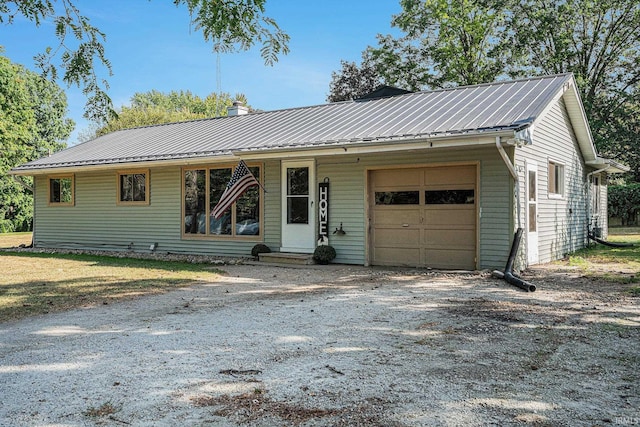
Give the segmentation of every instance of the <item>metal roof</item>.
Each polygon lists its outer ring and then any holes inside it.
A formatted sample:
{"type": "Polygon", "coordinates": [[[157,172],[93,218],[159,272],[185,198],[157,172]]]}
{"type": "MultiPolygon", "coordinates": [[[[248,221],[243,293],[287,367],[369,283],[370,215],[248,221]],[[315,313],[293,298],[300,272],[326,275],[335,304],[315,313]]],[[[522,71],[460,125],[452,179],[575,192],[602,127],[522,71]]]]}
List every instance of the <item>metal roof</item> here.
{"type": "Polygon", "coordinates": [[[532,124],[553,100],[564,92],[567,82],[574,86],[572,74],[556,75],[431,91],[426,91],[381,98],[333,103],[329,104],[151,126],[117,131],[14,168],[13,173],[35,172],[42,169],[61,168],[223,156],[236,153],[269,150],[294,150],[304,148],[365,143],[377,144],[398,141],[415,141],[454,135],[475,135],[483,133],[518,129],[532,124]]]}

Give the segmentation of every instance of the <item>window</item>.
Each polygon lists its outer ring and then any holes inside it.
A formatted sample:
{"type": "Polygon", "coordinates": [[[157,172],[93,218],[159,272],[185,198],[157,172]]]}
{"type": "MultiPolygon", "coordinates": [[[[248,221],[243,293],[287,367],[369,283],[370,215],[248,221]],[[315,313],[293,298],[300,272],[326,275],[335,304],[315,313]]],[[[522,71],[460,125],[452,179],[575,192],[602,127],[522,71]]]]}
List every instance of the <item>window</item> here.
{"type": "Polygon", "coordinates": [[[287,224],[309,224],[309,167],[297,167],[295,168],[287,168],[287,224]]]}
{"type": "Polygon", "coordinates": [[[425,191],[425,204],[475,204],[475,192],[472,188],[471,190],[439,190],[425,191]]]}
{"type": "Polygon", "coordinates": [[[397,191],[393,192],[375,192],[375,205],[415,205],[419,204],[419,191],[397,191]]]}
{"type": "Polygon", "coordinates": [[[592,207],[591,216],[598,216],[600,213],[600,195],[601,197],[600,176],[592,176],[592,186],[591,199],[592,207]]]}
{"type": "MultiPolygon", "coordinates": [[[[226,236],[230,237],[243,236],[259,236],[261,211],[260,188],[256,186],[250,187],[243,195],[217,219],[211,214],[221,197],[232,176],[233,167],[217,167],[215,168],[185,169],[183,173],[183,200],[184,216],[183,231],[185,236],[226,236]]],[[[259,166],[249,166],[248,168],[259,182],[261,179],[261,170],[259,166]]]]}
{"type": "Polygon", "coordinates": [[[549,161],[548,174],[548,188],[549,196],[553,197],[564,196],[564,166],[560,164],[555,162],[549,161]]]}
{"type": "Polygon", "coordinates": [[[149,173],[147,169],[143,171],[131,171],[120,173],[118,173],[117,192],[117,204],[149,204],[149,173]]]}
{"type": "Polygon", "coordinates": [[[67,175],[65,176],[57,176],[49,178],[49,205],[58,206],[74,206],[74,175],[67,175]]]}

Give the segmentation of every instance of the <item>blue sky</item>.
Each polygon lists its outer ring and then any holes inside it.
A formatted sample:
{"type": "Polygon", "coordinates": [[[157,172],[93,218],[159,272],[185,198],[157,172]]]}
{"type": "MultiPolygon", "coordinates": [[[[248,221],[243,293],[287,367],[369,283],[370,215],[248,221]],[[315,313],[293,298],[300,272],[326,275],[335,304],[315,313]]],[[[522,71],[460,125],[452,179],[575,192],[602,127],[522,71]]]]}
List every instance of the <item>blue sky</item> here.
{"type": "MultiPolygon", "coordinates": [[[[401,10],[398,0],[324,0],[318,1],[296,0],[267,0],[266,15],[275,19],[283,30],[291,36],[290,53],[273,66],[265,66],[257,48],[247,52],[220,55],[220,90],[231,94],[244,93],[252,107],[269,110],[326,103],[332,71],[340,69],[340,60],[359,61],[363,50],[369,45],[375,45],[377,33],[387,34],[393,32],[390,26],[391,17],[401,10]]],[[[206,43],[201,34],[190,28],[188,14],[185,7],[178,8],[169,0],[75,0],[76,4],[82,13],[106,34],[106,55],[113,65],[113,76],[107,78],[111,87],[108,92],[116,108],[127,104],[134,93],[155,89],[165,92],[173,90],[189,90],[200,97],[217,91],[216,55],[212,50],[212,42],[206,43]]],[[[0,45],[4,46],[4,56],[33,70],[33,56],[50,46],[57,47],[51,23],[44,23],[38,28],[25,19],[17,19],[13,24],[0,26],[0,45]]],[[[85,99],[79,89],[63,86],[68,96],[69,116],[76,121],[76,129],[68,142],[75,143],[79,132],[90,126],[82,117],[85,99]]]]}

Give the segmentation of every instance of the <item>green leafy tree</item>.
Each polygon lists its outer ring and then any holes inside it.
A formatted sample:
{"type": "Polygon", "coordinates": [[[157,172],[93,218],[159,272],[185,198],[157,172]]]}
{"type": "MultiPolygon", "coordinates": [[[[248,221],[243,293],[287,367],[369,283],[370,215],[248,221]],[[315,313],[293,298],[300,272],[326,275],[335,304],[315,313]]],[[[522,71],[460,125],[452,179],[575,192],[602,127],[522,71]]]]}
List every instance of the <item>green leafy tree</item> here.
{"type": "MultiPolygon", "coordinates": [[[[44,22],[51,21],[59,43],[36,56],[36,62],[46,79],[56,80],[60,72],[64,84],[80,86],[87,97],[84,117],[101,124],[115,114],[111,100],[107,94],[109,87],[107,80],[100,76],[99,69],[111,76],[112,68],[105,52],[106,35],[90,23],[89,17],[83,16],[73,0],[0,0],[0,23],[12,24],[19,15],[39,27],[44,22]]],[[[251,49],[255,44],[261,45],[261,54],[266,64],[271,65],[277,61],[279,55],[288,53],[289,36],[281,30],[273,19],[265,15],[266,0],[172,0],[177,7],[186,7],[190,13],[192,26],[203,33],[204,40],[213,42],[215,51],[228,52],[251,49]]]]}
{"type": "Polygon", "coordinates": [[[611,216],[621,218],[622,222],[622,225],[637,225],[638,212],[640,212],[640,183],[634,183],[636,184],[624,185],[613,185],[608,187],[608,208],[611,216]]]}
{"type": "MultiPolygon", "coordinates": [[[[74,127],[73,121],[66,118],[67,111],[66,96],[60,87],[4,57],[0,56],[0,232],[30,230],[33,211],[31,192],[7,174],[10,169],[18,165],[38,158],[51,152],[57,151],[65,147],[65,143],[74,127]]],[[[31,180],[26,179],[28,187],[31,180]]]]}
{"type": "Polygon", "coordinates": [[[474,0],[401,0],[402,12],[392,18],[392,26],[400,29],[404,35],[398,39],[390,35],[378,35],[378,47],[370,47],[368,51],[376,65],[377,70],[387,83],[412,90],[474,84],[492,81],[505,72],[505,46],[502,42],[505,20],[505,12],[495,6],[497,2],[474,0]]]}
{"type": "Polygon", "coordinates": [[[173,91],[166,93],[155,90],[147,92],[134,94],[131,99],[131,106],[122,106],[117,116],[113,117],[103,126],[97,129],[88,139],[109,133],[117,130],[175,122],[223,116],[227,116],[227,107],[232,106],[234,99],[246,103],[246,97],[242,94],[237,94],[233,99],[228,93],[218,94],[213,93],[204,98],[194,95],[188,91],[173,91]]]}
{"type": "Polygon", "coordinates": [[[366,55],[363,55],[363,59],[360,65],[356,64],[355,62],[341,61],[341,70],[337,72],[332,72],[332,79],[330,83],[330,92],[327,98],[327,102],[335,102],[351,100],[358,98],[373,91],[383,83],[383,79],[378,72],[376,67],[366,55]]]}
{"type": "Polygon", "coordinates": [[[533,75],[571,72],[575,75],[598,149],[605,155],[625,160],[632,168],[630,179],[640,182],[640,148],[638,114],[640,106],[640,3],[633,0],[565,0],[561,1],[543,0],[512,0],[509,5],[511,12],[507,25],[509,36],[507,43],[511,48],[514,67],[512,71],[521,75],[533,75]]]}
{"type": "Polygon", "coordinates": [[[490,82],[508,77],[525,77],[572,72],[575,76],[599,152],[606,156],[623,160],[633,169],[627,178],[640,182],[640,143],[639,139],[640,77],[640,3],[633,0],[401,0],[402,12],[392,18],[392,25],[403,32],[402,37],[378,36],[378,46],[367,48],[364,55],[369,57],[379,76],[388,84],[412,90],[418,90],[490,82]]]}

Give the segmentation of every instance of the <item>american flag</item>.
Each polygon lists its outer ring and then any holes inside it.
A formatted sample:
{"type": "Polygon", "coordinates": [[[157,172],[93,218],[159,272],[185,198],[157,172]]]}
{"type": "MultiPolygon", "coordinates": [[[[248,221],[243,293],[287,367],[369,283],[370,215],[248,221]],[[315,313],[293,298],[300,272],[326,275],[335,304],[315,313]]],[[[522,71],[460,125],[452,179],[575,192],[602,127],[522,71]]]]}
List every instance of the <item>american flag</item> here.
{"type": "Polygon", "coordinates": [[[210,214],[215,217],[213,218],[219,219],[226,210],[250,187],[256,185],[260,185],[259,183],[250,171],[243,160],[241,160],[235,169],[229,182],[220,199],[210,214]]]}

